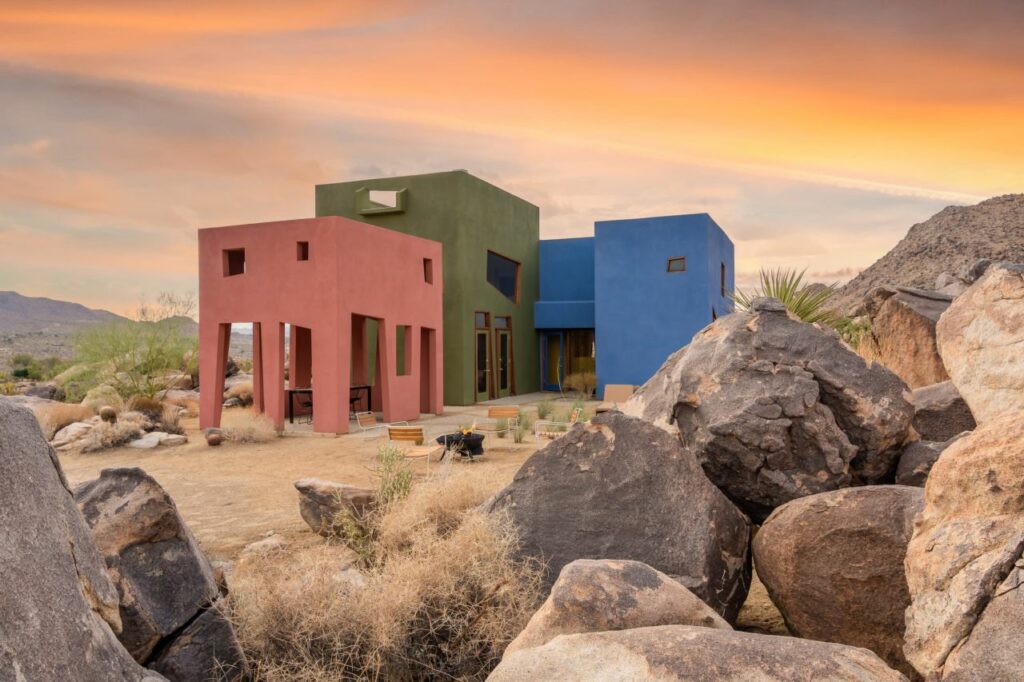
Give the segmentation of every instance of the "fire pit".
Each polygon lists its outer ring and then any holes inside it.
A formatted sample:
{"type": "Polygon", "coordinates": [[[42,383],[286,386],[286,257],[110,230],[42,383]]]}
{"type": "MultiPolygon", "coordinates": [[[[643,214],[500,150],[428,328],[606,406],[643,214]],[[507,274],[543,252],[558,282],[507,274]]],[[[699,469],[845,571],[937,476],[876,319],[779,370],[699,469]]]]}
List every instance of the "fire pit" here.
{"type": "Polygon", "coordinates": [[[454,450],[462,456],[470,458],[484,454],[482,445],[484,438],[484,434],[474,433],[465,434],[461,432],[456,432],[442,435],[436,438],[436,442],[445,447],[446,451],[454,450]]]}

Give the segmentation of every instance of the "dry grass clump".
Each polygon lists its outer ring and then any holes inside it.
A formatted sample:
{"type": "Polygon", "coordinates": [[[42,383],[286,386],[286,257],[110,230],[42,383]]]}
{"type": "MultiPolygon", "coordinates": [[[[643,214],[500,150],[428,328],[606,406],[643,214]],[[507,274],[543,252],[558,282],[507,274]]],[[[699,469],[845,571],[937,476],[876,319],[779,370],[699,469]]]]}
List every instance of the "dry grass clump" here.
{"type": "Polygon", "coordinates": [[[94,452],[122,446],[143,436],[151,424],[147,416],[137,412],[124,412],[119,415],[117,421],[111,423],[101,422],[96,425],[78,441],[82,453],[94,452]]]}
{"type": "Polygon", "coordinates": [[[240,401],[242,406],[250,406],[253,402],[253,386],[251,382],[246,382],[233,385],[225,391],[225,399],[236,398],[240,401]]]}
{"type": "Polygon", "coordinates": [[[34,408],[34,413],[46,438],[49,442],[59,430],[75,422],[88,420],[95,415],[94,411],[83,405],[71,403],[47,403],[34,408]]]}
{"type": "Polygon", "coordinates": [[[185,410],[185,416],[192,418],[198,417],[199,413],[199,402],[195,400],[186,398],[176,398],[174,399],[168,399],[166,403],[185,410]]]}
{"type": "Polygon", "coordinates": [[[157,422],[161,419],[164,412],[164,404],[159,400],[152,397],[141,395],[136,395],[129,400],[128,405],[128,409],[141,413],[149,418],[152,422],[157,422]]]}
{"type": "Polygon", "coordinates": [[[225,438],[236,443],[260,443],[269,442],[276,439],[279,435],[270,419],[263,415],[252,413],[247,411],[243,414],[237,415],[232,419],[232,424],[222,429],[225,438]]]}
{"type": "Polygon", "coordinates": [[[388,507],[373,519],[371,563],[363,568],[361,585],[345,577],[352,574],[334,552],[252,558],[237,569],[232,586],[233,613],[241,641],[261,680],[313,682],[348,679],[401,680],[451,679],[483,680],[500,659],[503,649],[519,633],[542,600],[540,565],[518,557],[518,537],[508,516],[482,513],[475,508],[497,488],[490,481],[467,475],[416,485],[408,497],[388,507]]]}
{"type": "Polygon", "coordinates": [[[172,404],[164,404],[159,420],[156,422],[154,430],[161,431],[172,434],[185,434],[184,427],[180,424],[181,412],[181,408],[172,404]]]}

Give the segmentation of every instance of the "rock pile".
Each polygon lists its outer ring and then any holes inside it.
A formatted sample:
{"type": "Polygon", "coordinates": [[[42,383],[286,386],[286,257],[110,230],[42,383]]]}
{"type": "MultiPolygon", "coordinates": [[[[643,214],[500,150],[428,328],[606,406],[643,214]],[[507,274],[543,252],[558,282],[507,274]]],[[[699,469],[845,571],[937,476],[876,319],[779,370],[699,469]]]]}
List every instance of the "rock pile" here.
{"type": "Polygon", "coordinates": [[[911,389],[947,381],[948,376],[938,352],[936,341],[936,323],[954,299],[951,295],[904,287],[885,286],[872,290],[864,307],[870,326],[869,340],[873,354],[888,368],[898,375],[911,389]]]}
{"type": "Polygon", "coordinates": [[[645,422],[614,411],[594,417],[587,425],[575,428],[531,456],[522,466],[511,483],[488,504],[489,510],[510,512],[520,532],[523,552],[546,561],[550,585],[566,565],[578,559],[628,559],[642,562],[678,580],[724,618],[732,622],[746,596],[749,584],[749,520],[705,477],[695,459],[676,438],[645,422]]]}
{"type": "Polygon", "coordinates": [[[757,299],[750,313],[735,313],[720,319],[695,336],[690,345],[676,352],[624,407],[622,411],[658,425],[682,440],[688,451],[694,453],[710,480],[756,521],[764,520],[774,508],[799,497],[855,485],[890,481],[908,433],[913,410],[905,384],[894,374],[877,363],[869,364],[845,345],[834,332],[798,321],[775,299],[757,299]]]}

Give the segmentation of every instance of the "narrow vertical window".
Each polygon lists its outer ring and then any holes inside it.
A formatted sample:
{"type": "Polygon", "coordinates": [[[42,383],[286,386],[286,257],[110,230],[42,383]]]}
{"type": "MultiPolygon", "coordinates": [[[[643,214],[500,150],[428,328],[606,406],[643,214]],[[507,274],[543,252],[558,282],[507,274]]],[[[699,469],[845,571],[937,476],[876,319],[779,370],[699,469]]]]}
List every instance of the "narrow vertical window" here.
{"type": "Polygon", "coordinates": [[[433,284],[433,260],[429,258],[423,258],[423,265],[424,281],[429,284],[433,284]]]}
{"type": "Polygon", "coordinates": [[[297,241],[297,261],[309,261],[309,241],[297,241]]]}
{"type": "Polygon", "coordinates": [[[726,265],[722,261],[720,271],[720,294],[723,299],[726,295],[726,265]]]}

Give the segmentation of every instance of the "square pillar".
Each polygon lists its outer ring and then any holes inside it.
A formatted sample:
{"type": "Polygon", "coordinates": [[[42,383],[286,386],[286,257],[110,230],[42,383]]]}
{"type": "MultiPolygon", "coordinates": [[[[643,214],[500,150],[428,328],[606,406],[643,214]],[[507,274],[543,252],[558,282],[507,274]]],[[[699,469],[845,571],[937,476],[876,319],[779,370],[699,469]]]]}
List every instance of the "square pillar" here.
{"type": "Polygon", "coordinates": [[[200,415],[200,429],[219,427],[221,422],[223,397],[231,328],[231,323],[218,323],[201,317],[199,333],[200,415]]]}

